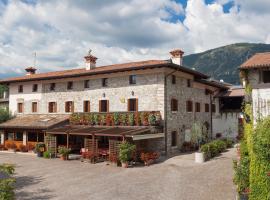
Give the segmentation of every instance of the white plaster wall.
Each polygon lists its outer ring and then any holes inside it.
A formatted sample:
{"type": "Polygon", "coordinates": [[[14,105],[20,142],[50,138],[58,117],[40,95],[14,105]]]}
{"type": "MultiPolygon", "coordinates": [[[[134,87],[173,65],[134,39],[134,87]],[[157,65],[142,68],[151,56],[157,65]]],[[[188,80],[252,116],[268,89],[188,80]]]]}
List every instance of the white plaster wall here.
{"type": "Polygon", "coordinates": [[[254,89],[252,90],[252,94],[253,112],[254,120],[258,120],[259,118],[263,118],[269,116],[270,114],[270,88],[266,88],[262,89],[254,89]]]}
{"type": "Polygon", "coordinates": [[[240,116],[240,113],[223,113],[219,115],[217,115],[214,117],[213,118],[213,138],[215,138],[217,133],[221,133],[223,138],[224,137],[235,138],[238,136],[238,130],[239,122],[238,120],[240,116]]]}
{"type": "MultiPolygon", "coordinates": [[[[23,83],[11,83],[9,86],[9,90],[10,94],[9,99],[9,108],[13,115],[14,114],[18,114],[17,111],[17,103],[19,102],[23,102],[24,104],[24,114],[28,114],[32,113],[32,103],[33,101],[38,102],[38,107],[39,107],[42,96],[41,92],[42,90],[42,86],[41,82],[27,82],[23,83]],[[38,84],[38,91],[36,92],[32,92],[32,88],[33,84],[38,84]],[[23,93],[18,93],[18,87],[19,85],[23,85],[23,93]]],[[[38,113],[40,113],[40,111],[38,108],[38,113]]]]}

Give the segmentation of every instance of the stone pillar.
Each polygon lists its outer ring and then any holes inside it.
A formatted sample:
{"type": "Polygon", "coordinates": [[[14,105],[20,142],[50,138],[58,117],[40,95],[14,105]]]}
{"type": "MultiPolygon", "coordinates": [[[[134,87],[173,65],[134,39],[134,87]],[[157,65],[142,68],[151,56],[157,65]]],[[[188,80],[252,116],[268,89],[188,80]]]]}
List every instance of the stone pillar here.
{"type": "Polygon", "coordinates": [[[4,141],[5,137],[4,136],[4,132],[0,132],[0,138],[1,136],[0,140],[2,145],[4,145],[4,141]]]}
{"type": "Polygon", "coordinates": [[[23,133],[23,145],[27,145],[27,132],[25,130],[23,133]]]}

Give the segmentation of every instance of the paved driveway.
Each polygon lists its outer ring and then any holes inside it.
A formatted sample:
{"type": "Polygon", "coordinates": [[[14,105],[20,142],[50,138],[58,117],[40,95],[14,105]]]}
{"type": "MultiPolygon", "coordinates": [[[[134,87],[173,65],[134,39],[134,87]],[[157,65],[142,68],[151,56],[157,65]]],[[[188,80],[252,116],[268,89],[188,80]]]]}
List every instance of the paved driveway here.
{"type": "Polygon", "coordinates": [[[138,200],[175,200],[231,200],[235,199],[235,190],[232,181],[232,159],[235,155],[235,149],[230,149],[229,151],[214,159],[203,164],[194,164],[194,154],[180,155],[167,160],[164,162],[147,167],[139,167],[126,169],[117,167],[109,166],[104,163],[94,164],[85,163],[78,161],[62,161],[59,159],[53,159],[49,160],[28,155],[6,153],[0,152],[0,163],[12,163],[16,164],[16,176],[17,180],[16,191],[17,199],[41,200],[43,199],[90,200],[138,200]]]}

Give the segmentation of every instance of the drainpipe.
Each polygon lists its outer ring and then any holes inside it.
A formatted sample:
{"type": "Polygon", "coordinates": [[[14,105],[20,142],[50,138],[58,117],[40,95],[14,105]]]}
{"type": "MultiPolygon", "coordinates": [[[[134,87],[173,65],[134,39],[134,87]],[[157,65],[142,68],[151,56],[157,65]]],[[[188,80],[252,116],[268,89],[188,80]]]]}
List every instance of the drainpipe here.
{"type": "Polygon", "coordinates": [[[212,95],[210,92],[210,127],[211,139],[213,139],[213,120],[212,105],[212,95]]]}
{"type": "Polygon", "coordinates": [[[165,142],[165,156],[169,155],[168,154],[167,149],[167,143],[168,139],[167,132],[167,77],[171,75],[178,70],[175,70],[169,73],[170,74],[165,75],[164,80],[164,126],[165,142]]]}

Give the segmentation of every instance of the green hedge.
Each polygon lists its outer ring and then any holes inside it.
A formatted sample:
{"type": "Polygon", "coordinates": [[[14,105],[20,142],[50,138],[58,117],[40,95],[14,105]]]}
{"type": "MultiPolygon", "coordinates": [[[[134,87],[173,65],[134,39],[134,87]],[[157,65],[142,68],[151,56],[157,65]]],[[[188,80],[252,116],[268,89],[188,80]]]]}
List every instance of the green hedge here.
{"type": "Polygon", "coordinates": [[[268,174],[270,171],[270,116],[256,125],[256,129],[252,137],[253,142],[251,146],[252,149],[250,157],[251,161],[250,166],[250,200],[270,200],[270,178],[268,174]]]}
{"type": "Polygon", "coordinates": [[[220,154],[220,153],[225,151],[227,147],[227,145],[226,141],[222,140],[214,140],[201,146],[200,151],[203,152],[207,160],[208,159],[212,158],[214,157],[220,154]]]}

